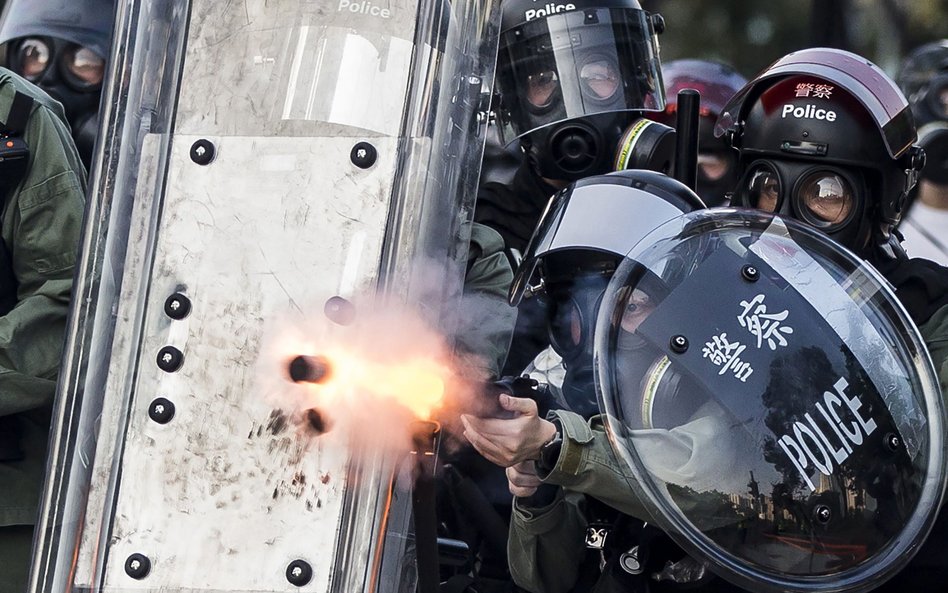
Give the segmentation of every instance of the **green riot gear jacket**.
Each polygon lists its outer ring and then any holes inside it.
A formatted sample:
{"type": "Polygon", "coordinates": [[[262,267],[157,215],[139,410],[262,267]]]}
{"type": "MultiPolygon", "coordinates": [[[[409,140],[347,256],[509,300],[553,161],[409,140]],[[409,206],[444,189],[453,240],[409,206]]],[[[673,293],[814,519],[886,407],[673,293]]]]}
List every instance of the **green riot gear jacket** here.
{"type": "Polygon", "coordinates": [[[0,460],[0,526],[34,525],[45,471],[49,423],[60,362],[84,207],[85,170],[79,159],[61,106],[33,85],[5,69],[0,69],[0,118],[8,114],[16,92],[24,93],[34,100],[22,137],[30,148],[29,160],[21,180],[3,196],[0,218],[0,237],[7,252],[12,278],[1,279],[0,292],[15,290],[15,305],[0,320],[0,424],[12,444],[5,459],[0,460]]]}

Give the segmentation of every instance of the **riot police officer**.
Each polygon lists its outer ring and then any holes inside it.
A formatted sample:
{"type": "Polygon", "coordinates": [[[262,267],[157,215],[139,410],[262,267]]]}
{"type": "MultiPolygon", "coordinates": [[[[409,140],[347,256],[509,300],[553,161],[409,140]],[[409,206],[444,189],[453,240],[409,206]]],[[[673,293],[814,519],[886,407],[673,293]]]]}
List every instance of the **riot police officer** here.
{"type": "MultiPolygon", "coordinates": [[[[740,177],[732,199],[732,205],[757,208],[801,220],[820,230],[873,265],[892,282],[903,305],[923,332],[934,340],[933,330],[948,316],[948,272],[928,260],[908,259],[894,230],[925,162],[925,151],[915,143],[916,135],[911,109],[896,84],[877,67],[859,56],[841,50],[817,48],[791,53],[760,73],[727,105],[718,123],[718,133],[727,135],[739,154],[740,177]]],[[[936,347],[932,352],[938,369],[946,356],[936,347]]]]}
{"type": "Polygon", "coordinates": [[[115,0],[9,0],[6,4],[0,24],[0,43],[5,45],[7,67],[41,88],[63,105],[77,147],[85,165],[89,167],[99,124],[98,111],[110,50],[115,11],[115,0]]]}
{"type": "MultiPolygon", "coordinates": [[[[518,506],[510,546],[513,575],[530,591],[567,591],[578,574],[567,563],[583,549],[571,535],[585,526],[582,514],[566,494],[580,492],[661,526],[692,556],[674,560],[640,584],[646,587],[704,585],[702,571],[709,567],[738,585],[763,592],[823,587],[854,591],[891,577],[905,565],[933,525],[945,485],[945,410],[935,370],[927,363],[926,344],[944,376],[944,290],[926,300],[925,275],[897,276],[914,271],[890,231],[923,158],[914,141],[907,102],[875,67],[845,51],[813,50],[780,60],[734,99],[725,122],[741,152],[738,202],[758,209],[693,212],[663,226],[619,265],[602,300],[595,340],[599,399],[604,415],[587,423],[561,412],[557,422],[542,423],[529,403],[508,399],[503,404],[519,414],[515,421],[466,419],[467,436],[485,456],[507,467],[512,489],[521,497],[539,493],[541,484],[562,484],[555,498],[518,506]],[[627,324],[628,309],[640,310],[639,291],[648,297],[649,316],[627,324]],[[885,270],[905,308],[878,271],[830,238],[834,238],[885,270]]],[[[643,574],[642,549],[632,546],[616,557],[626,574],[643,574]]],[[[559,210],[554,200],[547,215],[557,218],[559,210]]],[[[549,229],[572,229],[556,219],[549,229]]],[[[585,225],[602,233],[611,224],[585,225]]],[[[712,579],[707,587],[729,588],[712,579]]]]}
{"type": "Polygon", "coordinates": [[[941,40],[918,47],[903,62],[896,79],[911,104],[919,135],[919,144],[926,150],[926,163],[899,227],[904,237],[903,245],[909,255],[933,260],[943,265],[948,265],[948,240],[944,239],[948,231],[948,40],[941,40]]]}
{"type": "MultiPolygon", "coordinates": [[[[930,529],[945,488],[945,407],[934,370],[927,363],[922,339],[877,271],[819,231],[798,221],[752,210],[698,210],[675,217],[641,239],[618,264],[601,299],[594,336],[598,400],[603,413],[589,420],[568,411],[555,411],[543,421],[529,400],[504,398],[501,405],[517,415],[512,419],[464,419],[467,438],[488,458],[504,467],[517,498],[509,548],[514,579],[531,592],[606,591],[735,590],[735,585],[754,591],[819,590],[863,590],[901,569],[930,529]],[[615,523],[589,523],[589,496],[667,532],[680,551],[642,529],[629,535],[615,523]],[[587,548],[602,550],[603,574],[590,584],[576,563],[587,548]]],[[[635,222],[612,204],[598,219],[590,197],[607,193],[583,186],[574,192],[575,205],[553,200],[537,234],[536,249],[547,257],[614,248],[619,229],[639,230],[635,222]]],[[[592,299],[557,299],[567,305],[555,319],[567,346],[591,339],[582,320],[592,299]]],[[[529,249],[526,268],[518,270],[513,296],[524,290],[535,258],[529,249]]],[[[652,186],[640,179],[631,189],[651,193],[652,186]]],[[[532,285],[531,292],[550,292],[545,283],[532,285]]],[[[634,214],[652,212],[635,203],[634,214]]]]}
{"type": "MultiPolygon", "coordinates": [[[[679,561],[685,554],[658,533],[644,529],[641,521],[614,510],[616,491],[591,488],[593,497],[584,496],[585,488],[562,487],[540,480],[555,469],[561,439],[553,435],[595,434],[586,424],[601,430],[593,374],[593,345],[597,314],[611,277],[627,251],[654,228],[680,214],[704,207],[700,199],[682,184],[662,174],[643,170],[629,170],[577,180],[556,194],[541,219],[510,289],[511,304],[518,305],[523,298],[545,300],[545,324],[553,350],[562,357],[567,374],[553,410],[545,418],[534,400],[501,395],[501,405],[515,416],[507,419],[463,417],[468,440],[489,460],[506,468],[510,489],[516,497],[511,521],[510,560],[515,583],[531,591],[605,591],[640,583],[661,566],[666,548],[675,550],[672,557],[679,561]],[[620,567],[619,558],[626,549],[638,544],[646,532],[658,566],[646,573],[631,574],[620,567]],[[595,539],[587,541],[589,528],[611,531],[609,546],[598,546],[595,539]],[[610,561],[603,571],[603,559],[610,561]]],[[[625,319],[627,326],[648,315],[649,289],[636,292],[625,319]]],[[[602,459],[611,455],[606,438],[601,434],[583,442],[593,450],[588,459],[602,459]]],[[[671,405],[683,411],[688,406],[671,405]]]]}
{"type": "Polygon", "coordinates": [[[696,89],[700,94],[697,183],[697,193],[708,207],[724,205],[726,201],[726,194],[732,190],[735,182],[736,156],[724,140],[714,136],[714,125],[727,101],[747,83],[746,78],[728,65],[715,61],[692,59],[682,59],[665,63],[662,67],[667,104],[663,113],[650,113],[649,117],[669,126],[675,126],[677,121],[678,93],[686,89],[696,89]]]}
{"type": "MultiPolygon", "coordinates": [[[[665,26],[660,16],[645,12],[637,0],[596,0],[544,5],[528,0],[506,0],[501,7],[501,36],[492,109],[499,145],[519,144],[522,157],[513,176],[483,173],[474,213],[474,221],[497,231],[503,239],[505,251],[516,266],[551,196],[570,181],[632,166],[660,168],[672,158],[674,141],[671,128],[641,118],[643,111],[664,109],[664,90],[661,78],[657,36],[665,26]],[[623,144],[633,148],[622,153],[623,144]]],[[[547,313],[540,299],[532,299],[517,308],[516,325],[502,374],[517,377],[549,343],[546,323],[547,313]]],[[[490,503],[504,516],[510,511],[510,497],[503,472],[476,454],[454,466],[473,478],[490,503]]],[[[492,555],[503,560],[480,565],[503,564],[495,572],[506,573],[506,550],[502,548],[492,555]]],[[[501,151],[499,159],[489,159],[484,166],[512,161],[501,151]]],[[[478,519],[476,527],[489,523],[478,519]]]]}
{"type": "MultiPolygon", "coordinates": [[[[756,208],[804,221],[856,253],[874,266],[891,282],[901,303],[921,331],[944,390],[948,380],[948,270],[926,259],[909,259],[894,232],[925,161],[925,151],[917,145],[912,110],[896,84],[877,67],[861,57],[839,50],[816,48],[789,54],[762,72],[739,93],[724,110],[718,128],[739,151],[740,176],[731,204],[756,208]]],[[[942,549],[948,529],[941,515],[927,544],[910,567],[892,580],[890,587],[901,588],[912,582],[928,591],[946,570],[943,556],[933,550],[942,549]]]]}
{"type": "MultiPolygon", "coordinates": [[[[665,105],[657,38],[665,26],[660,16],[644,12],[637,0],[610,2],[595,0],[541,6],[531,0],[508,0],[502,4],[501,36],[496,75],[496,94],[492,108],[501,145],[519,141],[525,159],[509,183],[497,181],[485,183],[479,190],[474,219],[500,232],[515,263],[520,258],[550,196],[570,181],[623,168],[666,168],[673,153],[672,129],[640,118],[644,111],[660,111],[665,105]],[[616,165],[623,145],[632,147],[616,165]]],[[[526,306],[519,311],[518,326],[504,374],[518,374],[547,345],[543,325],[544,312],[526,306]]]]}

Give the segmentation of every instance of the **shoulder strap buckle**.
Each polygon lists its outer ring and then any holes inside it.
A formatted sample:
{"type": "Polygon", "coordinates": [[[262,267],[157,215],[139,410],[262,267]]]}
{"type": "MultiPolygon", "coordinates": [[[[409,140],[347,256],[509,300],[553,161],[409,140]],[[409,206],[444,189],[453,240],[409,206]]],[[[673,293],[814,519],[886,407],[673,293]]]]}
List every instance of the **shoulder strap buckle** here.
{"type": "Polygon", "coordinates": [[[34,99],[28,95],[16,90],[6,121],[0,125],[0,133],[6,136],[17,136],[21,135],[25,132],[29,119],[34,99]]]}

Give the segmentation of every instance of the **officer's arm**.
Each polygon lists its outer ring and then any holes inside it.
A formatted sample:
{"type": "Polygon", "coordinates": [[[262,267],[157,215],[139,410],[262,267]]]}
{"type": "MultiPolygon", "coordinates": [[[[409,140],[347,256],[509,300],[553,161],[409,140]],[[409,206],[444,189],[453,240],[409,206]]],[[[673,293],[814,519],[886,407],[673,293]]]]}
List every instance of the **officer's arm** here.
{"type": "Polygon", "coordinates": [[[31,150],[31,161],[22,183],[6,197],[7,205],[2,222],[2,237],[12,259],[12,268],[18,284],[16,306],[0,319],[0,416],[47,405],[52,399],[61,356],[84,205],[83,190],[85,174],[66,125],[45,107],[36,104],[24,136],[31,150]]]}
{"type": "MultiPolygon", "coordinates": [[[[636,452],[654,482],[673,484],[699,491],[725,490],[731,462],[750,446],[749,434],[741,430],[734,430],[727,417],[713,401],[709,401],[686,423],[670,429],[637,430],[632,433],[636,452]]],[[[554,411],[549,415],[557,418],[563,431],[561,451],[551,469],[543,463],[538,464],[538,474],[544,482],[556,484],[594,497],[626,514],[656,524],[656,518],[649,513],[645,504],[647,494],[632,474],[626,463],[618,459],[604,429],[601,416],[594,417],[587,423],[579,416],[570,412],[554,411]]],[[[717,525],[720,518],[708,517],[708,526],[717,525]]]]}
{"type": "Polygon", "coordinates": [[[515,499],[508,542],[508,557],[512,578],[518,586],[532,593],[559,593],[569,591],[577,581],[580,562],[586,550],[584,544],[586,521],[581,509],[582,495],[559,488],[554,502],[542,509],[532,509],[525,506],[522,499],[515,499]]]}
{"type": "Polygon", "coordinates": [[[548,419],[555,419],[563,431],[560,452],[551,467],[540,468],[540,476],[544,482],[561,485],[568,489],[591,495],[626,514],[646,520],[651,520],[641,501],[643,494],[622,463],[616,456],[598,416],[589,421],[574,413],[557,409],[548,415],[548,419]]]}
{"type": "Polygon", "coordinates": [[[485,370],[490,377],[498,377],[509,347],[516,318],[516,310],[507,304],[507,294],[513,279],[513,273],[505,254],[503,241],[497,232],[481,224],[472,223],[470,249],[462,303],[460,307],[458,341],[463,349],[478,356],[485,366],[485,370]]]}

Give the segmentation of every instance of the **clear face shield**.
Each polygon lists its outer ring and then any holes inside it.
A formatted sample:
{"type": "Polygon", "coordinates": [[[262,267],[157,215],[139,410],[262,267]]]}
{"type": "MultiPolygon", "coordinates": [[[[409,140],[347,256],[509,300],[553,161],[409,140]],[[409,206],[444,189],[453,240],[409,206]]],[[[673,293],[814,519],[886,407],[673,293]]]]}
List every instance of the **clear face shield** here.
{"type": "Polygon", "coordinates": [[[505,144],[533,131],[568,119],[620,111],[658,111],[664,109],[664,89],[661,77],[657,39],[647,13],[637,9],[598,8],[576,10],[527,21],[502,34],[498,64],[497,85],[502,101],[497,113],[501,140],[505,144]]]}
{"type": "Polygon", "coordinates": [[[945,412],[937,379],[919,333],[883,279],[874,270],[817,231],[794,221],[748,210],[722,209],[689,213],[662,226],[632,250],[616,272],[600,308],[595,349],[600,400],[616,452],[641,488],[649,511],[676,542],[727,579],[755,591],[865,591],[902,568],[929,531],[943,498],[945,471],[945,412]]]}
{"type": "Polygon", "coordinates": [[[563,189],[552,197],[540,219],[515,275],[508,296],[509,303],[515,307],[525,298],[544,293],[543,278],[536,278],[534,274],[543,259],[551,254],[578,250],[611,254],[621,254],[656,227],[686,211],[703,206],[695,195],[684,197],[666,192],[662,196],[652,192],[662,192],[656,184],[668,179],[663,175],[648,171],[628,170],[578,181],[563,189]],[[604,219],[610,221],[608,226],[603,224],[604,219]]]}

